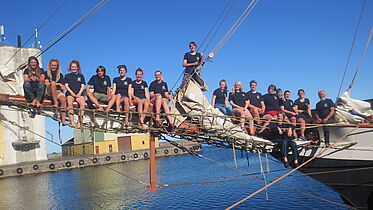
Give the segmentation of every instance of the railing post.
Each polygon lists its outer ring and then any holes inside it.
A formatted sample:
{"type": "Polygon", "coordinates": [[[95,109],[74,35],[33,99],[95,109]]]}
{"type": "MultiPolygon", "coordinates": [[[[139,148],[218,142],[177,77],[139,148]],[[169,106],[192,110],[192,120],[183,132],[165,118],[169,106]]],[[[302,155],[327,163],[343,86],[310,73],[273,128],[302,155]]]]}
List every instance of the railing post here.
{"type": "Polygon", "coordinates": [[[153,192],[156,190],[156,185],[155,181],[156,177],[156,157],[155,138],[155,132],[152,132],[151,130],[150,135],[150,182],[149,189],[152,193],[153,192]]]}

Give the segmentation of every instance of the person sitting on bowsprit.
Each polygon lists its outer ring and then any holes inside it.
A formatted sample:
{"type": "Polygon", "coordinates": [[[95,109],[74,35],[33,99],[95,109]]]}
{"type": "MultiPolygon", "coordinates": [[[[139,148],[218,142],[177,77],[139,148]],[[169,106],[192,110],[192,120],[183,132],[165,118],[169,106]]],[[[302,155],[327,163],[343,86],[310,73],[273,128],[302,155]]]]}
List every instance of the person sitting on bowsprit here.
{"type": "Polygon", "coordinates": [[[263,124],[262,129],[258,132],[261,133],[266,129],[266,128],[269,124],[271,119],[273,118],[276,119],[279,112],[280,112],[279,99],[277,95],[275,94],[276,88],[276,86],[272,84],[268,86],[268,93],[263,96],[263,100],[265,105],[265,111],[263,117],[264,118],[268,120],[263,124]]]}
{"type": "MultiPolygon", "coordinates": [[[[250,81],[250,91],[247,92],[247,96],[250,102],[249,109],[250,107],[250,111],[253,117],[259,119],[264,112],[265,110],[265,106],[262,94],[258,92],[257,91],[257,83],[255,80],[251,80],[253,81],[250,81]]],[[[257,121],[257,124],[261,123],[259,122],[261,121],[257,121]]]]}
{"type": "Polygon", "coordinates": [[[31,56],[28,60],[28,65],[23,74],[24,80],[23,88],[24,92],[24,95],[27,102],[34,106],[41,107],[45,92],[45,77],[44,70],[39,66],[39,62],[37,58],[33,56],[31,56]]]}
{"type": "MultiPolygon", "coordinates": [[[[334,122],[335,105],[333,101],[331,99],[327,99],[326,96],[326,91],[321,89],[318,93],[320,100],[316,105],[316,116],[317,122],[322,124],[326,124],[334,122]]],[[[325,143],[326,146],[329,146],[329,130],[327,126],[323,126],[324,135],[325,143]]]]}
{"type": "MultiPolygon", "coordinates": [[[[294,104],[292,100],[290,98],[290,91],[288,90],[287,89],[284,93],[284,98],[283,102],[281,99],[280,104],[280,108],[285,114],[285,115],[287,118],[292,124],[295,128],[297,122],[300,123],[301,131],[300,141],[301,140],[306,140],[305,135],[304,137],[305,125],[305,120],[299,116],[295,109],[294,108],[294,104]]],[[[298,136],[294,128],[293,132],[293,136],[296,138],[298,136]]]]}
{"type": "Polygon", "coordinates": [[[294,166],[298,166],[298,158],[299,156],[297,144],[293,141],[291,140],[292,136],[292,131],[294,127],[285,122],[285,113],[281,112],[277,114],[277,122],[275,123],[270,123],[269,127],[271,131],[272,137],[272,142],[278,143],[282,156],[284,165],[286,168],[290,167],[287,156],[288,154],[288,149],[290,145],[292,151],[293,159],[294,166]]]}
{"type": "Polygon", "coordinates": [[[213,92],[212,101],[211,103],[214,108],[218,108],[224,115],[232,115],[232,111],[230,107],[228,106],[227,91],[228,86],[226,80],[225,81],[224,79],[219,82],[219,88],[218,88],[213,92]]]}
{"type": "MultiPolygon", "coordinates": [[[[164,113],[167,114],[170,112],[169,108],[168,103],[172,98],[169,94],[168,90],[168,86],[166,82],[163,81],[163,76],[161,71],[157,70],[156,72],[155,70],[155,80],[151,83],[149,87],[150,95],[150,103],[154,105],[155,107],[155,114],[156,112],[155,119],[157,124],[161,125],[162,123],[160,116],[161,108],[163,108],[164,113]]],[[[169,123],[170,127],[172,127],[173,126],[172,117],[168,115],[166,115],[166,117],[169,123]]]]}
{"type": "Polygon", "coordinates": [[[184,80],[191,75],[192,75],[192,78],[196,79],[196,75],[195,69],[196,67],[202,64],[202,62],[204,54],[196,51],[197,50],[197,46],[195,42],[190,42],[189,44],[190,52],[185,53],[184,56],[182,64],[185,68],[184,75],[184,80]]]}
{"type": "Polygon", "coordinates": [[[113,97],[111,93],[111,82],[110,77],[106,75],[106,71],[105,67],[101,65],[97,67],[96,71],[96,75],[92,76],[90,79],[86,88],[86,91],[88,99],[94,104],[95,104],[96,109],[103,112],[103,108],[101,107],[99,102],[103,102],[106,103],[113,97]],[[90,90],[91,86],[95,87],[94,88],[93,94],[90,90]]]}
{"type": "Polygon", "coordinates": [[[249,102],[245,92],[243,92],[243,89],[242,84],[240,81],[236,81],[229,96],[229,101],[233,108],[233,112],[234,116],[240,117],[239,122],[240,120],[240,126],[243,131],[246,132],[245,124],[247,120],[248,122],[249,120],[250,135],[255,135],[255,131],[254,129],[252,116],[250,112],[247,108],[250,102],[249,102]],[[244,118],[249,118],[251,119],[246,119],[244,118]]]}
{"type": "MultiPolygon", "coordinates": [[[[146,82],[147,81],[142,80],[143,76],[143,70],[140,68],[138,68],[135,73],[136,78],[137,79],[133,81],[132,89],[133,87],[133,92],[132,97],[133,95],[133,103],[137,105],[137,109],[139,113],[145,112],[144,113],[148,112],[150,101],[148,86],[146,82]]],[[[144,129],[146,128],[146,125],[144,124],[145,114],[140,114],[140,120],[139,118],[140,127],[144,129]]]]}

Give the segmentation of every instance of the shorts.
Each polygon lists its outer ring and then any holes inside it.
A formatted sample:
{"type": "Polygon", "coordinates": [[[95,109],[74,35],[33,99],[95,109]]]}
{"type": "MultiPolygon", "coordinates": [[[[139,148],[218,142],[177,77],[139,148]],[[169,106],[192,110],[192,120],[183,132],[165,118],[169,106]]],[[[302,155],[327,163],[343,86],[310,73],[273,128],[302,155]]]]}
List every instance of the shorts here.
{"type": "MultiPolygon", "coordinates": [[[[65,94],[67,98],[67,96],[71,96],[70,92],[68,91],[67,90],[65,94]]],[[[85,90],[84,90],[81,95],[81,96],[85,96],[85,90]]]]}
{"type": "MultiPolygon", "coordinates": [[[[50,100],[52,99],[51,92],[50,93],[50,88],[47,88],[46,92],[45,93],[46,98],[50,100]]],[[[57,90],[57,99],[61,97],[61,96],[65,96],[65,95],[61,90],[57,90]]]]}
{"type": "Polygon", "coordinates": [[[277,115],[281,112],[279,111],[274,111],[270,110],[272,111],[267,111],[266,114],[268,114],[272,116],[273,117],[277,117],[277,115]]]}
{"type": "Polygon", "coordinates": [[[108,96],[107,94],[94,92],[93,95],[98,101],[103,102],[108,102],[108,96]]]}
{"type": "Polygon", "coordinates": [[[287,113],[285,114],[286,116],[289,120],[293,117],[295,117],[297,120],[301,118],[300,116],[287,113]]]}

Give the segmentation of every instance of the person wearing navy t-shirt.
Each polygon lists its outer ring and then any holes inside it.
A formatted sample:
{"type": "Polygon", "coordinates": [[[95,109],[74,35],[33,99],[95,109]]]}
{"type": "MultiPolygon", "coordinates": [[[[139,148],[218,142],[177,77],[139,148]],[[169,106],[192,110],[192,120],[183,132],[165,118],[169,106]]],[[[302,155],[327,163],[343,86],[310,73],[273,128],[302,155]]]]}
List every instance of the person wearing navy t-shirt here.
{"type": "Polygon", "coordinates": [[[95,104],[96,109],[103,112],[103,108],[101,107],[99,102],[103,102],[106,103],[110,100],[112,96],[111,91],[111,82],[110,77],[106,75],[106,71],[105,67],[100,65],[96,69],[96,75],[92,76],[90,79],[86,88],[86,91],[88,99],[94,104],[95,104]],[[90,90],[93,85],[94,90],[92,94],[91,90],[90,90]]]}
{"type": "Polygon", "coordinates": [[[262,129],[258,132],[261,133],[267,128],[267,127],[270,123],[270,121],[272,118],[276,119],[278,114],[280,113],[280,109],[278,96],[275,94],[276,88],[277,87],[273,84],[270,84],[268,88],[268,93],[264,95],[263,94],[263,99],[265,106],[265,111],[263,117],[263,118],[267,119],[265,123],[263,124],[262,129]]]}
{"type": "MultiPolygon", "coordinates": [[[[264,113],[265,109],[265,106],[262,94],[258,92],[257,91],[257,83],[255,80],[251,80],[253,81],[250,81],[250,91],[247,92],[247,96],[249,100],[250,104],[249,105],[250,111],[254,118],[260,118],[260,116],[264,113]]],[[[257,122],[258,124],[261,122],[257,122]]]]}
{"type": "Polygon", "coordinates": [[[249,121],[250,135],[255,135],[254,127],[253,122],[252,116],[249,110],[247,109],[248,105],[248,101],[246,95],[246,94],[243,90],[242,84],[240,81],[236,81],[229,96],[229,101],[233,108],[233,112],[234,116],[240,117],[240,125],[243,131],[246,131],[245,125],[246,121],[244,118],[252,118],[247,121],[249,121]]]}
{"type": "Polygon", "coordinates": [[[67,103],[69,111],[69,118],[72,126],[77,128],[80,127],[80,123],[82,122],[82,118],[84,114],[85,105],[86,103],[85,104],[84,92],[83,94],[85,83],[86,85],[84,76],[80,73],[81,71],[80,65],[79,61],[75,60],[72,60],[69,66],[70,73],[66,75],[64,80],[66,89],[67,90],[66,95],[67,99],[67,103]],[[76,125],[74,121],[74,116],[73,104],[75,100],[79,105],[79,120],[76,125]]]}
{"type": "Polygon", "coordinates": [[[202,64],[202,62],[204,54],[196,51],[197,50],[197,46],[195,42],[190,42],[189,45],[190,52],[185,53],[184,56],[182,64],[185,68],[184,75],[184,81],[190,74],[194,80],[196,75],[195,68],[198,66],[202,64]]]}
{"type": "MultiPolygon", "coordinates": [[[[158,113],[160,113],[161,112],[161,108],[163,108],[164,113],[168,114],[170,111],[169,109],[168,102],[173,98],[169,95],[167,83],[163,81],[163,76],[161,71],[157,70],[156,72],[155,70],[155,80],[151,83],[149,87],[150,95],[150,101],[155,107],[155,113],[157,113],[158,114],[155,116],[156,123],[161,124],[160,116],[158,113]]],[[[169,125],[173,127],[173,124],[171,116],[167,115],[167,120],[169,121],[169,125]]]]}
{"type": "Polygon", "coordinates": [[[113,83],[113,87],[112,94],[115,94],[115,97],[112,96],[110,101],[109,102],[107,109],[112,111],[111,108],[114,104],[115,102],[116,108],[116,112],[121,112],[122,108],[122,105],[124,105],[125,117],[125,125],[128,126],[129,124],[129,115],[130,105],[132,101],[132,79],[126,76],[127,70],[127,69],[126,65],[119,65],[118,67],[117,65],[119,75],[121,76],[114,78],[113,83]]]}
{"type": "MultiPolygon", "coordinates": [[[[287,118],[295,128],[297,122],[300,123],[301,130],[301,134],[300,139],[302,140],[306,140],[305,135],[304,137],[305,125],[305,120],[302,118],[298,116],[298,114],[294,108],[294,104],[292,100],[290,99],[290,95],[291,95],[289,90],[286,90],[284,93],[284,101],[281,101],[280,104],[280,108],[285,114],[287,118]]],[[[295,129],[293,131],[293,136],[296,137],[297,137],[297,135],[295,129]]]]}
{"type": "Polygon", "coordinates": [[[60,62],[56,59],[51,59],[48,64],[47,72],[46,73],[45,84],[47,88],[46,92],[46,96],[51,98],[53,102],[53,106],[56,107],[61,107],[60,111],[62,124],[67,125],[65,121],[66,119],[66,110],[65,110],[67,102],[66,101],[66,97],[64,93],[63,92],[65,89],[63,78],[63,76],[61,72],[60,62]]]}
{"type": "MultiPolygon", "coordinates": [[[[148,112],[149,105],[150,103],[150,99],[148,87],[146,81],[142,80],[143,76],[143,70],[140,68],[138,68],[135,73],[136,78],[137,79],[133,81],[132,89],[133,93],[133,103],[137,105],[137,109],[139,113],[144,113],[148,112]]],[[[145,114],[140,114],[140,118],[139,120],[140,126],[141,128],[146,129],[146,125],[144,124],[145,114]]]]}
{"type": "Polygon", "coordinates": [[[212,101],[211,103],[214,108],[218,108],[224,115],[232,115],[232,111],[230,107],[228,106],[227,91],[227,85],[228,87],[226,80],[221,80],[219,83],[219,88],[218,88],[213,92],[212,101]]]}
{"type": "MultiPolygon", "coordinates": [[[[325,124],[332,123],[334,120],[335,106],[334,102],[330,99],[326,99],[326,91],[321,89],[318,93],[320,100],[316,105],[316,113],[315,115],[318,123],[325,124]]],[[[329,146],[329,130],[327,126],[323,126],[324,133],[324,137],[326,146],[329,146]]]]}
{"type": "Polygon", "coordinates": [[[298,94],[299,98],[294,101],[294,107],[297,112],[299,116],[306,120],[306,121],[311,119],[312,118],[312,114],[310,106],[310,102],[308,98],[305,98],[305,92],[303,89],[299,89],[298,92],[298,94]]]}
{"type": "Polygon", "coordinates": [[[34,106],[40,107],[45,93],[45,76],[44,71],[43,69],[39,67],[39,62],[37,58],[33,56],[31,56],[28,60],[28,65],[23,74],[24,80],[23,88],[24,92],[24,95],[27,102],[34,106]]]}

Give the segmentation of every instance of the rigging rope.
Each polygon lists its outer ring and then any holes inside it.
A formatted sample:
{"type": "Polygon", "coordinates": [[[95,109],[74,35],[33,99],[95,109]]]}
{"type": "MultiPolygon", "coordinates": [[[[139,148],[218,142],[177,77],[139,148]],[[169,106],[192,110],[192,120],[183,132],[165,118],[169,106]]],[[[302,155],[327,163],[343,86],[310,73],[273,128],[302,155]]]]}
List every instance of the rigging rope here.
{"type": "MultiPolygon", "coordinates": [[[[49,22],[51,18],[55,16],[58,12],[68,1],[69,0],[64,0],[60,6],[43,22],[37,29],[37,31],[39,31],[49,22]]],[[[23,49],[27,43],[35,36],[36,32],[35,30],[34,32],[24,43],[21,47],[21,48],[18,48],[17,50],[9,59],[4,65],[6,65],[19,53],[22,47],[23,49]]]]}
{"type": "Polygon", "coordinates": [[[356,70],[352,81],[350,85],[349,86],[348,91],[350,91],[350,90],[353,86],[355,82],[357,76],[360,69],[360,67],[365,57],[365,55],[369,45],[373,31],[373,26],[372,24],[371,28],[368,40],[367,40],[363,53],[362,58],[361,58],[356,70]]]}
{"type": "Polygon", "coordinates": [[[344,71],[340,85],[338,92],[337,98],[338,97],[340,96],[340,92],[344,81],[345,75],[347,71],[349,64],[352,53],[355,43],[355,42],[359,28],[360,24],[363,14],[365,6],[366,0],[364,0],[363,3],[360,14],[357,25],[355,31],[355,32],[351,46],[347,60],[344,71]]]}
{"type": "Polygon", "coordinates": [[[331,144],[319,153],[301,164],[289,172],[283,175],[279,178],[262,188],[253,193],[241,200],[235,203],[226,209],[231,209],[237,206],[248,199],[254,196],[271,186],[275,184],[279,181],[293,173],[309,163],[323,154],[333,145],[344,139],[358,128],[360,127],[358,126],[352,129],[343,136],[337,140],[336,139],[335,143],[331,144]]]}

